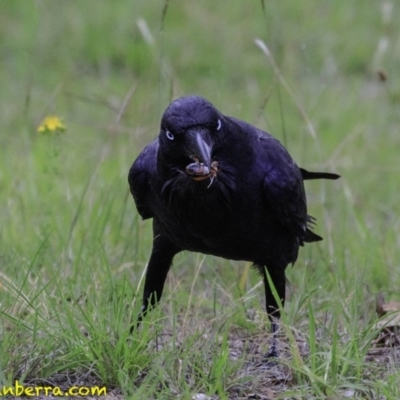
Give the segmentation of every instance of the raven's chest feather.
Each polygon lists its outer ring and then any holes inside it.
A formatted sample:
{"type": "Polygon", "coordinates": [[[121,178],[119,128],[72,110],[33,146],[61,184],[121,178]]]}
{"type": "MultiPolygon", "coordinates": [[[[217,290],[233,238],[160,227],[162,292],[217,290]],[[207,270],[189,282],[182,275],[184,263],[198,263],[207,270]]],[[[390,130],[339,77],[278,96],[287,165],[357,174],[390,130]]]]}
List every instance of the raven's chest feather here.
{"type": "Polygon", "coordinates": [[[188,180],[182,180],[176,179],[163,194],[161,208],[156,214],[157,227],[161,234],[183,249],[210,254],[232,259],[252,259],[254,252],[254,248],[265,242],[265,224],[268,223],[266,214],[256,199],[241,186],[236,187],[233,182],[221,179],[213,182],[192,182],[188,180]]]}
{"type": "Polygon", "coordinates": [[[209,181],[197,182],[186,179],[176,179],[166,191],[161,198],[161,206],[164,210],[159,215],[159,220],[165,229],[178,236],[191,236],[207,238],[219,235],[223,232],[222,225],[228,226],[232,224],[236,200],[235,195],[231,188],[227,188],[222,182],[213,182],[209,181]]]}

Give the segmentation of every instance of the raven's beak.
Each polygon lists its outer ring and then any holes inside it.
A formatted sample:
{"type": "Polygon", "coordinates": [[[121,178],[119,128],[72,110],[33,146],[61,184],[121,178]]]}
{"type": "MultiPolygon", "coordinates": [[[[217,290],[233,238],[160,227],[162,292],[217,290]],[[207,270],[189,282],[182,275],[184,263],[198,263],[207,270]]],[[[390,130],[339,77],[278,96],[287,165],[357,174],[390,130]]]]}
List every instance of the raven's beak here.
{"type": "Polygon", "coordinates": [[[195,130],[186,133],[187,141],[187,145],[188,155],[193,162],[186,166],[186,173],[191,176],[195,180],[200,181],[212,176],[215,176],[216,172],[216,168],[217,164],[211,161],[211,152],[212,148],[206,141],[203,136],[205,132],[195,130]]]}
{"type": "Polygon", "coordinates": [[[202,135],[198,132],[193,132],[191,135],[188,149],[190,153],[189,156],[193,161],[201,163],[210,168],[211,160],[211,149],[208,143],[204,140],[202,135]]]}

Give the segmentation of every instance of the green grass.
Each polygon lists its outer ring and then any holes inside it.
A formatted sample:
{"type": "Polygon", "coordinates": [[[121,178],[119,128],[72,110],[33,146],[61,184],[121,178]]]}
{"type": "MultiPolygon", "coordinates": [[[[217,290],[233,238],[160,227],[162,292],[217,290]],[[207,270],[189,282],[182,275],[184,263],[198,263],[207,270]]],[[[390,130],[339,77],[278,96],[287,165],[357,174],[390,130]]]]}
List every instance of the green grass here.
{"type": "Polygon", "coordinates": [[[251,394],[281,398],[329,398],[398,399],[400,395],[399,351],[389,348],[371,352],[376,335],[375,295],[382,291],[387,299],[399,300],[400,272],[400,207],[398,199],[400,102],[400,79],[397,68],[400,57],[400,6],[395,2],[352,1],[246,2],[121,0],[116,2],[44,0],[18,1],[0,0],[0,52],[2,63],[0,73],[0,385],[11,385],[15,379],[30,385],[46,382],[66,387],[77,382],[104,386],[126,398],[189,399],[200,393],[221,398],[247,398],[251,394]],[[141,222],[128,192],[127,171],[140,150],[157,135],[160,115],[172,98],[195,92],[211,100],[222,112],[256,124],[283,141],[299,165],[311,170],[335,171],[343,176],[338,182],[307,182],[309,212],[319,220],[316,229],[325,241],[304,247],[294,268],[288,268],[289,290],[280,343],[282,362],[267,371],[258,365],[270,342],[269,325],[264,310],[263,291],[256,272],[246,272],[246,264],[186,253],[177,256],[168,279],[162,304],[144,320],[142,328],[129,335],[129,329],[139,309],[145,268],[151,247],[151,222],[141,222]],[[62,118],[68,130],[60,135],[38,135],[37,128],[43,117],[52,113],[62,118]],[[270,57],[256,43],[257,38],[267,45],[270,57]],[[384,71],[388,80],[380,81],[378,71],[384,71]]]}

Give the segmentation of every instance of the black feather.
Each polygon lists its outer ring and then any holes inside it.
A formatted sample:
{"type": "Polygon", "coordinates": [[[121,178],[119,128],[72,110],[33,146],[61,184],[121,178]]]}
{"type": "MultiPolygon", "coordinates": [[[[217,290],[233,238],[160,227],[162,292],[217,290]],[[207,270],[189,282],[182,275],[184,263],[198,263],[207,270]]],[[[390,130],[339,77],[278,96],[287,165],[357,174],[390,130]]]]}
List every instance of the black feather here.
{"type": "Polygon", "coordinates": [[[318,172],[311,172],[306,170],[302,168],[300,168],[303,180],[307,180],[324,179],[335,180],[341,177],[340,176],[340,175],[334,173],[318,172]]]}

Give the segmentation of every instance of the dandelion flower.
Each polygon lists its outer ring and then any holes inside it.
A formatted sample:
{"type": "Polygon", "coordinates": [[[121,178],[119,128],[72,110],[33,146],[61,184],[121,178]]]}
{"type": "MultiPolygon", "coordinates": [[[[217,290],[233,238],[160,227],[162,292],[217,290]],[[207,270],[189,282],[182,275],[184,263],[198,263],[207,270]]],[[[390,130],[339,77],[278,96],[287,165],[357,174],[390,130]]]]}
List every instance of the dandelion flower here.
{"type": "Polygon", "coordinates": [[[37,130],[40,133],[44,134],[53,133],[57,133],[62,132],[66,130],[66,127],[58,116],[46,116],[42,121],[37,130]]]}

